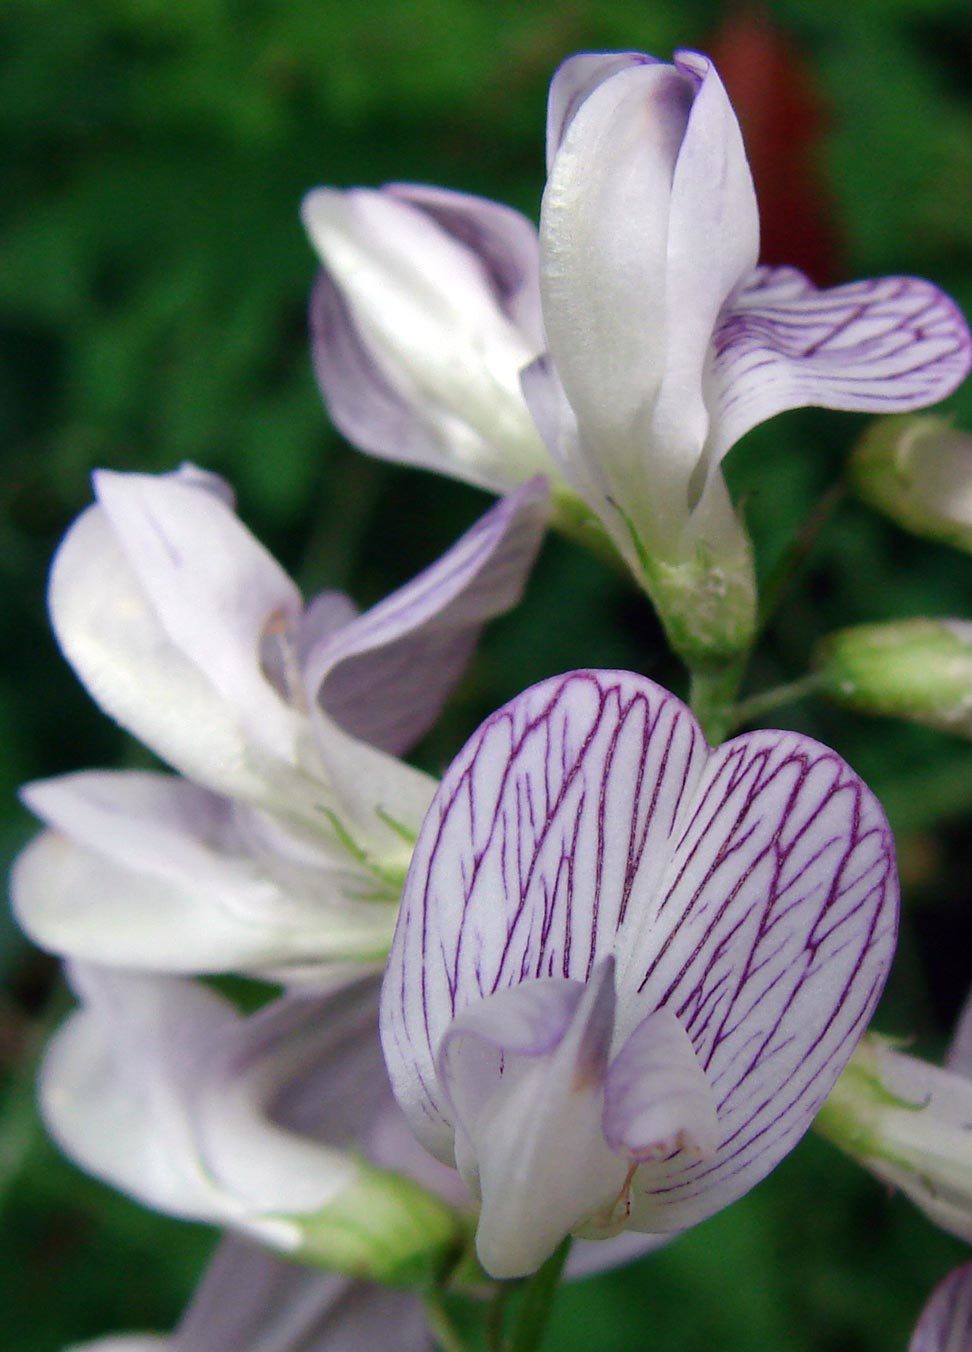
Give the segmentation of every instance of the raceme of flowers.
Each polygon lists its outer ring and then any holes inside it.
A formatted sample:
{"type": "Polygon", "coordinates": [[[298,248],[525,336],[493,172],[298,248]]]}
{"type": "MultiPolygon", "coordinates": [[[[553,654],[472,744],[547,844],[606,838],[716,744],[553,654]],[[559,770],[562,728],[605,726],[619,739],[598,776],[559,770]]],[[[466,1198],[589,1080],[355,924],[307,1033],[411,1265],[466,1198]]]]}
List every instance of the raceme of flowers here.
{"type": "MultiPolygon", "coordinates": [[[[573,1235],[572,1274],[627,1260],[729,1204],[767,1175],[823,1110],[830,1135],[951,1229],[972,1240],[958,1109],[967,1107],[968,1082],[867,1041],[855,1056],[892,962],[899,905],[892,838],[877,799],[838,754],[799,733],[761,730],[712,747],[692,711],[650,679],[626,671],[570,671],[526,690],[484,722],[437,783],[401,759],[432,725],[460,678],[485,622],[518,604],[548,520],[624,560],[657,605],[672,644],[696,672],[742,656],[753,642],[757,593],[750,540],[729,496],[720,462],[748,429],[803,404],[879,413],[911,411],[946,396],[968,373],[972,344],[962,315],[931,283],[899,276],[819,291],[795,269],[759,266],[757,205],[737,121],[711,61],[683,51],[671,63],[631,52],[572,56],[553,76],[547,118],[547,182],[538,229],[509,207],[433,187],[315,190],[303,217],[323,264],[310,307],[315,370],[333,420],[356,446],[507,494],[438,561],[365,614],[334,591],[308,600],[237,518],[229,486],[192,465],[162,476],[97,472],[94,503],[69,530],[52,567],[49,610],[61,649],[97,703],[176,771],[88,771],[27,785],[23,798],[47,827],[16,863],[12,898],[22,926],[41,945],[65,957],[79,1006],[51,1041],[41,1071],[42,1112],[53,1137],[85,1169],[154,1208],[231,1231],[175,1334],[102,1340],[103,1352],[341,1349],[432,1346],[416,1291],[368,1286],[363,1277],[424,1291],[462,1268],[475,1284],[533,1274],[573,1235]],[[284,986],[250,1015],[195,976],[234,972],[284,986]],[[901,1148],[893,1102],[919,1083],[933,1093],[929,1112],[906,1119],[912,1156],[901,1148]],[[927,1159],[944,1141],[951,1152],[937,1178],[927,1159]]],[[[911,1350],[959,1349],[970,1322],[967,1268],[934,1293],[911,1350]]]]}

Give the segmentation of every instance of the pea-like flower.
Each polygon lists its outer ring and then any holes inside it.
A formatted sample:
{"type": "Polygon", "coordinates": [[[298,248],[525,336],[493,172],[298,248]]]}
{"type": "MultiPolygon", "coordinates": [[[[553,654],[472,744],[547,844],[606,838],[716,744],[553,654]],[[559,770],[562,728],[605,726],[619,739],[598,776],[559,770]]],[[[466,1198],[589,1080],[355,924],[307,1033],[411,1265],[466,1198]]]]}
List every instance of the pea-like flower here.
{"type": "Polygon", "coordinates": [[[718,74],[707,57],[683,50],[669,64],[639,53],[580,54],[560,66],[550,88],[547,128],[547,174],[538,241],[527,221],[496,204],[428,188],[397,185],[374,192],[317,190],[305,202],[303,219],[325,267],[312,304],[313,347],[319,382],[338,427],[361,448],[502,489],[543,468],[545,444],[561,518],[577,524],[568,489],[593,512],[658,605],[676,645],[684,652],[736,651],[751,638],[754,592],[749,542],[731,504],[719,463],[748,429],[785,410],[807,405],[881,413],[909,411],[941,400],[966,376],[972,350],[966,323],[952,302],[927,281],[894,276],[821,291],[794,268],[758,266],[758,210],[739,126],[718,74]]]}
{"type": "Polygon", "coordinates": [[[82,960],[150,970],[189,972],[240,971],[329,980],[336,963],[381,961],[390,943],[401,880],[436,782],[396,757],[428,729],[460,675],[483,624],[518,600],[544,530],[546,490],[535,480],[493,508],[428,570],[363,615],[340,593],[322,593],[305,606],[296,586],[236,517],[223,483],[189,468],[172,475],[97,474],[97,502],[72,526],[55,557],[50,584],[51,620],[64,653],[101,707],[182,773],[87,771],[26,786],[23,798],[50,827],[20,856],[13,877],[13,903],[24,928],[40,945],[82,960]]]}
{"type": "Polygon", "coordinates": [[[601,1239],[627,1229],[660,1234],[690,1226],[737,1198],[768,1173],[805,1132],[855,1046],[882,989],[894,946],[898,897],[892,841],[880,805],[838,755],[800,734],[759,730],[710,750],[686,706],[655,684],[631,673],[586,671],[548,680],[513,700],[481,726],[444,777],[420,834],[408,876],[382,995],[382,1037],[393,1088],[419,1140],[437,1157],[456,1166],[482,1205],[477,1242],[481,1263],[496,1277],[534,1271],[569,1233],[601,1239]]]}

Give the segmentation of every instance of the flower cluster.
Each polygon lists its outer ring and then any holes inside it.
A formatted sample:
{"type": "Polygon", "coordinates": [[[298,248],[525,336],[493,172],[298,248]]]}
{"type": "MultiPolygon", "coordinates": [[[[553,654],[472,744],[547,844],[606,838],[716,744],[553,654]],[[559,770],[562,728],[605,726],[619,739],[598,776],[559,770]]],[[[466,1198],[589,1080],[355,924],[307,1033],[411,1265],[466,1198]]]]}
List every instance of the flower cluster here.
{"type": "MultiPolygon", "coordinates": [[[[64,959],[79,1006],[49,1045],[40,1075],[44,1118],[57,1141],[82,1167],[154,1208],[231,1231],[174,1339],[107,1340],[101,1348],[352,1348],[429,1346],[428,1324],[416,1294],[530,1276],[576,1239],[569,1270],[578,1274],[646,1251],[732,1202],[766,1176],[823,1111],[829,1135],[967,1239],[970,1165],[955,1140],[969,1085],[945,1086],[922,1118],[887,1107],[888,1096],[910,1098],[908,1059],[862,1038],[894,955],[898,900],[893,841],[879,801],[838,754],[799,732],[755,730],[718,745],[756,625],[753,547],[719,468],[728,450],[755,424],[800,405],[900,414],[943,398],[968,372],[972,343],[957,308],[930,283],[900,276],[819,291],[795,269],[759,266],[757,207],[738,123],[711,61],[683,51],[670,64],[638,53],[580,54],[561,65],[550,88],[546,181],[539,229],[500,204],[417,185],[311,192],[303,216],[323,265],[310,308],[315,369],[333,422],[362,450],[458,476],[504,495],[439,561],[366,613],[333,591],[306,601],[239,520],[226,483],[190,465],[166,475],[96,473],[96,502],[69,530],[52,567],[49,610],[60,647],[96,702],[175,771],[91,771],[27,785],[23,799],[46,826],[15,866],[12,901],[25,932],[64,959]],[[696,697],[693,711],[656,683],[628,671],[576,670],[526,689],[477,729],[438,783],[402,760],[437,719],[487,622],[518,604],[549,517],[572,536],[621,558],[656,605],[672,644],[697,680],[722,679],[723,708],[696,697]],[[244,1013],[199,977],[233,973],[263,983],[256,1012],[244,1013]],[[959,1160],[933,1203],[926,1155],[939,1141],[959,1160]]],[[[933,1330],[970,1319],[967,1272],[937,1293],[913,1346],[950,1347],[933,1330]]],[[[836,635],[816,679],[825,693],[875,706],[866,681],[836,635]]],[[[934,681],[924,721],[947,722],[934,681]]]]}

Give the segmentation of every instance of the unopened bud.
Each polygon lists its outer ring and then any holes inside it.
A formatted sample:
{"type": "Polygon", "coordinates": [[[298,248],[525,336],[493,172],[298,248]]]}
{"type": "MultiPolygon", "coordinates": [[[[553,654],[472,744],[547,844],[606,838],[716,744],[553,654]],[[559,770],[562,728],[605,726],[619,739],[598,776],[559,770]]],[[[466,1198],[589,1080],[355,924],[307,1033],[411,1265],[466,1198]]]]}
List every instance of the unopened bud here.
{"type": "Polygon", "coordinates": [[[954,429],[947,420],[934,416],[901,416],[878,419],[858,443],[851,459],[851,476],[861,497],[870,505],[916,535],[972,552],[972,437],[954,429]]]}
{"type": "Polygon", "coordinates": [[[814,1123],[816,1129],[883,1181],[903,1191],[938,1226],[967,1241],[972,1241],[972,1082],[958,1075],[897,1051],[889,1041],[873,1034],[862,1040],[814,1123]]]}
{"type": "Polygon", "coordinates": [[[972,736],[972,623],[954,620],[913,619],[885,624],[862,625],[839,631],[822,640],[815,657],[821,692],[839,704],[859,712],[898,717],[963,736],[972,736]]]}

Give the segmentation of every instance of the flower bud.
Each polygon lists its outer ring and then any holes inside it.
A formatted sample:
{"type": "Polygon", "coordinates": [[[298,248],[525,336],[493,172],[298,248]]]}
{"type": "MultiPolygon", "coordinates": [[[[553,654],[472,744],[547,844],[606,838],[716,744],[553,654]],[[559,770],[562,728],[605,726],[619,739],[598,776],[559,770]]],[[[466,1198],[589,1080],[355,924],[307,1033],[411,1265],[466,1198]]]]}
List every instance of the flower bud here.
{"type": "Polygon", "coordinates": [[[836,632],[822,641],[816,654],[821,692],[841,705],[862,713],[900,717],[958,735],[972,736],[972,623],[954,620],[911,619],[887,624],[860,625],[836,632]]]}
{"type": "Polygon", "coordinates": [[[873,1034],[863,1038],[816,1120],[815,1128],[883,1181],[903,1191],[936,1225],[969,1242],[972,1236],[972,1080],[896,1051],[889,1041],[873,1034]]]}
{"type": "Polygon", "coordinates": [[[851,458],[851,472],[857,492],[869,504],[911,533],[972,552],[972,437],[956,430],[945,419],[931,415],[888,417],[876,421],[859,441],[851,458]]]}

